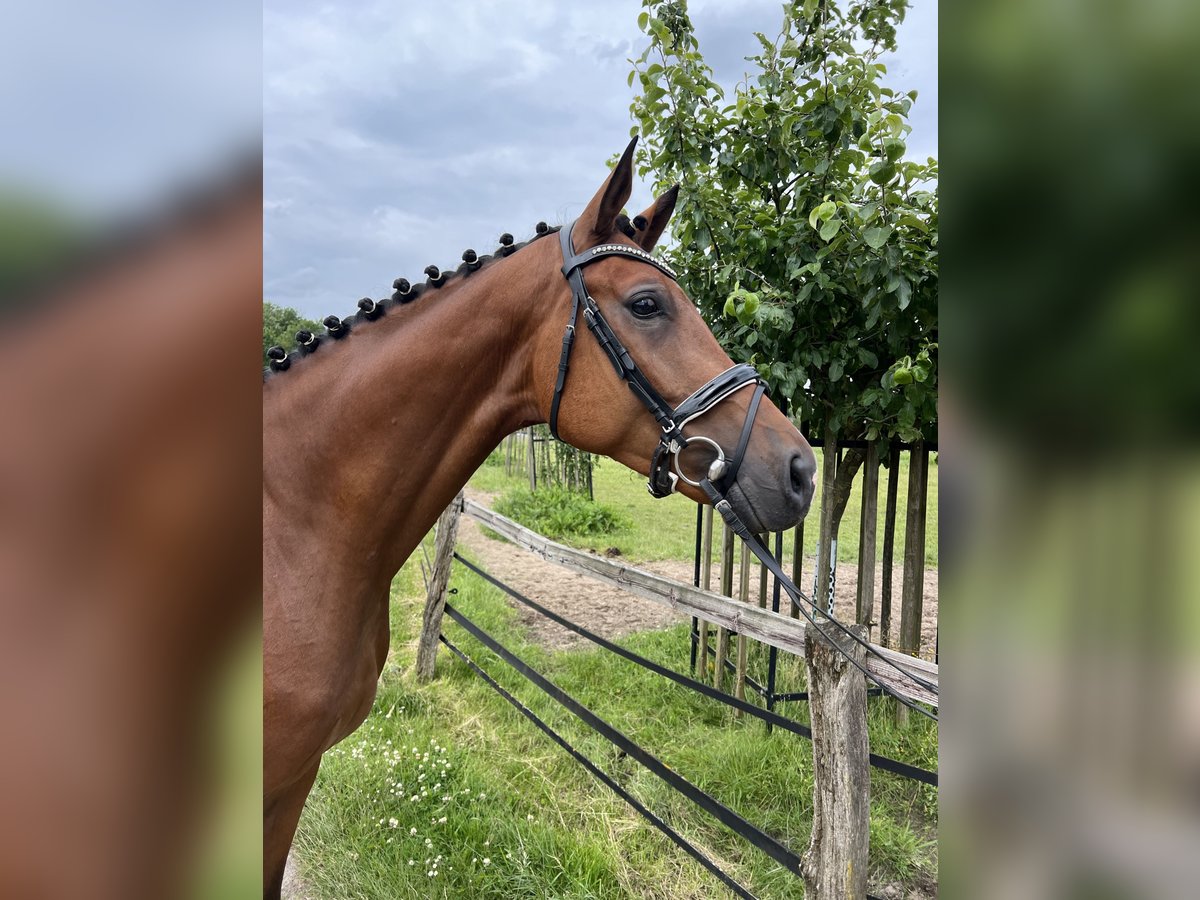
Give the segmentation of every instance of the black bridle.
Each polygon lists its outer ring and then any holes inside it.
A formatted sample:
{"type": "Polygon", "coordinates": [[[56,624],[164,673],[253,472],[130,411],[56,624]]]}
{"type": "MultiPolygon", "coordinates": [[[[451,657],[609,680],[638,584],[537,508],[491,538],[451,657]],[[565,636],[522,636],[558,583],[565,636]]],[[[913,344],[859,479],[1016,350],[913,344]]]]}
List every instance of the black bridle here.
{"type": "MultiPolygon", "coordinates": [[[[661,429],[660,440],[652,456],[647,489],[657,499],[674,493],[680,479],[703,490],[732,531],[740,537],[785,590],[813,627],[825,635],[816,605],[802,593],[758,538],[739,518],[726,496],[736,480],[766,386],[752,365],[736,364],[705,383],[673,409],[637,366],[585,287],[582,267],[606,257],[621,256],[652,265],[675,281],[678,277],[670,267],[642,249],[622,243],[606,243],[575,254],[572,238],[573,224],[559,231],[563,260],[562,271],[572,290],[572,307],[564,336],[549,418],[550,433],[558,440],[558,416],[567,376],[580,308],[588,327],[622,379],[654,417],[661,429]],[[685,437],[681,431],[687,424],[703,416],[740,389],[755,385],[735,452],[727,459],[719,442],[704,436],[685,437]],[[705,478],[694,482],[684,474],[679,463],[680,453],[692,443],[704,443],[717,452],[705,478]]],[[[937,695],[936,686],[896,665],[831,616],[824,620],[909,679],[937,695]]],[[[895,699],[936,721],[937,717],[884,684],[850,655],[844,657],[895,699]]]]}
{"type": "Polygon", "coordinates": [[[660,440],[651,458],[648,491],[658,499],[676,492],[679,478],[696,487],[709,483],[719,491],[722,498],[735,481],[747,448],[753,425],[766,385],[752,366],[744,364],[735,365],[711,379],[673,408],[651,384],[613,330],[586,288],[582,270],[584,266],[609,256],[621,256],[654,266],[673,280],[678,280],[675,272],[664,263],[640,248],[620,243],[601,244],[576,254],[572,242],[573,224],[559,231],[564,262],[562,269],[572,291],[572,308],[565,332],[549,418],[550,433],[558,439],[558,414],[566,382],[579,312],[582,307],[585,322],[621,378],[653,416],[661,429],[660,440]],[[727,459],[719,442],[704,436],[685,437],[681,431],[688,423],[701,417],[741,389],[751,385],[755,387],[735,452],[727,459]],[[714,450],[717,458],[710,464],[707,478],[695,482],[682,472],[679,459],[683,449],[694,443],[706,444],[714,450]]]}

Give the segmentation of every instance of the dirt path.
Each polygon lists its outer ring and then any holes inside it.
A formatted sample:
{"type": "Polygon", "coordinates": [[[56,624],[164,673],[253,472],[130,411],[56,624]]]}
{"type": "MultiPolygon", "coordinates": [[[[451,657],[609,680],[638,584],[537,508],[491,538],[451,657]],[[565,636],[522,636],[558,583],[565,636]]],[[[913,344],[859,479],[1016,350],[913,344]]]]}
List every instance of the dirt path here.
{"type": "MultiPolygon", "coordinates": [[[[485,536],[475,521],[465,517],[460,521],[459,541],[484,570],[521,593],[582,626],[612,640],[634,632],[668,627],[686,619],[676,611],[546,562],[516,546],[485,536]]],[[[590,643],[515,601],[511,601],[532,639],[552,648],[577,648],[590,643]]],[[[938,596],[938,570],[925,570],[922,633],[923,656],[932,659],[936,639],[938,596]]],[[[835,614],[843,621],[852,621],[854,617],[857,566],[839,562],[835,595],[835,614]]],[[[637,564],[642,568],[689,584],[693,580],[693,562],[661,559],[637,564]]],[[[893,566],[893,601],[892,638],[899,634],[902,568],[893,566]]],[[[495,498],[487,493],[468,489],[467,497],[490,507],[495,498]]],[[[801,587],[810,589],[814,560],[806,560],[801,587]]],[[[750,595],[753,603],[758,601],[758,567],[751,571],[750,595]]],[[[739,586],[740,567],[735,559],[734,588],[739,586]]],[[[882,583],[882,570],[877,566],[876,584],[882,583]]],[[[714,585],[720,571],[714,566],[714,585]]],[[[872,639],[878,640],[878,629],[873,630],[872,639]]],[[[785,596],[782,609],[789,608],[785,596]]]]}

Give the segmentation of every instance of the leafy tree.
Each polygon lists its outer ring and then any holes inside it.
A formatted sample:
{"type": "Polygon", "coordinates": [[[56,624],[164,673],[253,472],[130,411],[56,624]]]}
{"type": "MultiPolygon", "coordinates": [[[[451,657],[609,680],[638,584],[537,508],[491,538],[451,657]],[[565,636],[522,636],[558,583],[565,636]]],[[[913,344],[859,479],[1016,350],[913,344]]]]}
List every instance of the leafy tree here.
{"type": "MultiPolygon", "coordinates": [[[[638,24],[650,40],[628,79],[641,87],[630,109],[643,139],[638,162],[643,175],[652,174],[659,190],[677,181],[681,186],[668,255],[723,346],[735,360],[753,363],[810,435],[846,439],[931,439],[936,437],[938,232],[937,163],[906,161],[907,116],[917,93],[896,91],[881,84],[880,54],[893,49],[908,0],[794,0],[785,4],[781,30],[773,39],[756,32],[761,52],[747,59],[752,71],[727,99],[702,56],[684,0],[644,0],[638,24]]],[[[849,450],[837,477],[846,494],[863,454],[849,450]]]]}
{"type": "Polygon", "coordinates": [[[271,346],[281,346],[290,349],[296,345],[295,335],[298,330],[320,331],[321,326],[317,323],[302,317],[294,309],[277,305],[268,301],[263,301],[263,363],[265,368],[268,363],[266,352],[271,346]]]}

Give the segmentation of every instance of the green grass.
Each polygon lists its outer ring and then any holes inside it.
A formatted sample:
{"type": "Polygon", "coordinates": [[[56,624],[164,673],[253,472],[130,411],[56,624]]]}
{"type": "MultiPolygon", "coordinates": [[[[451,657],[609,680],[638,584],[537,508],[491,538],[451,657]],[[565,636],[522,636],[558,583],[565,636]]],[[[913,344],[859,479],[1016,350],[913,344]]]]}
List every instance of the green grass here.
{"type": "MultiPolygon", "coordinates": [[[[393,583],[392,648],[372,714],[360,730],[327,754],[297,837],[304,877],[320,898],[664,898],[725,897],[725,889],[551,742],[444,648],[438,656],[438,676],[430,685],[416,685],[410,671],[421,613],[419,579],[406,567],[393,583]]],[[[553,652],[528,643],[513,610],[499,592],[458,566],[453,579],[455,605],[536,668],[684,775],[799,852],[807,846],[811,822],[811,746],[787,732],[767,735],[760,721],[733,718],[729,710],[602,651],[553,652]]],[[[446,632],[457,644],[575,745],[757,894],[765,898],[799,898],[804,893],[798,879],[700,812],[536,690],[447,619],[446,632]]],[[[936,826],[936,791],[886,773],[872,771],[872,886],[937,878],[931,840],[936,826]]],[[[918,717],[903,732],[896,729],[886,707],[873,699],[869,717],[873,750],[926,767],[936,767],[936,727],[918,717]]],[[[687,632],[679,628],[633,635],[624,642],[636,651],[681,671],[687,669],[687,632]]],[[[787,657],[781,667],[781,689],[799,688],[804,682],[801,662],[787,657]]],[[[761,672],[766,653],[754,648],[751,672],[761,672]]],[[[787,711],[803,720],[805,704],[790,704],[787,711]]]]}
{"type": "MultiPolygon", "coordinates": [[[[571,545],[601,551],[614,546],[631,560],[692,559],[694,552],[696,503],[678,494],[659,500],[652,498],[645,489],[645,478],[617,463],[604,459],[595,467],[593,481],[595,499],[623,514],[631,525],[609,534],[571,538],[571,545]]],[[[840,562],[857,562],[861,511],[861,477],[857,477],[840,526],[837,553],[840,562]]],[[[525,475],[506,477],[498,452],[472,477],[471,486],[490,492],[501,493],[529,484],[525,475]]],[[[938,562],[938,469],[935,454],[930,459],[928,506],[925,541],[925,560],[927,565],[936,567],[938,562]]],[[[909,469],[907,455],[902,455],[898,475],[897,508],[898,512],[894,548],[894,563],[901,564],[903,557],[909,469]]],[[[815,557],[820,507],[819,495],[804,523],[804,543],[806,555],[815,557]]],[[[888,470],[880,468],[879,507],[877,530],[877,559],[881,559],[882,551],[888,470]]],[[[790,532],[785,537],[785,559],[790,557],[793,538],[790,532]]],[[[720,539],[718,535],[714,540],[714,556],[719,553],[720,539]]]]}

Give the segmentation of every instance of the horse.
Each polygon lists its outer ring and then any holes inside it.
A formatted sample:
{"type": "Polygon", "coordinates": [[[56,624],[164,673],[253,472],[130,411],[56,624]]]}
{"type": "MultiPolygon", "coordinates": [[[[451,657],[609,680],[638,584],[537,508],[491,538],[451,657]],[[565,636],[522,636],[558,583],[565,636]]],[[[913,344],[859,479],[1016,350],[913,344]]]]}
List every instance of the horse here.
{"type": "Polygon", "coordinates": [[[469,249],[453,274],[430,265],[423,285],[397,279],[390,300],[363,299],[351,320],[327,317],[323,336],[301,331],[295,352],[272,348],[263,401],[264,743],[264,897],[278,898],[291,842],[324,752],[356,729],[370,712],[388,649],[389,587],[394,576],[459,490],[505,436],[527,425],[548,422],[556,436],[579,449],[608,457],[650,478],[650,491],[659,496],[676,490],[699,502],[710,502],[703,479],[726,476],[726,497],[741,519],[758,532],[789,528],[803,518],[813,497],[813,450],[783,413],[763,397],[763,386],[751,366],[734,366],[666,265],[651,254],[675,210],[678,184],[631,220],[622,212],[631,194],[635,137],[573,225],[558,230],[539,222],[533,239],[518,245],[505,233],[495,254],[483,258],[469,249]],[[575,340],[580,311],[596,341],[575,340]]]}
{"type": "Polygon", "coordinates": [[[89,233],[52,274],[14,304],[0,338],[0,369],[6,424],[0,446],[0,698],[5,736],[0,751],[0,897],[121,899],[183,896],[195,858],[197,814],[205,799],[210,696],[237,640],[256,639],[261,605],[258,504],[261,410],[257,379],[262,355],[256,337],[261,307],[261,163],[160,205],[115,233],[89,233]]]}

